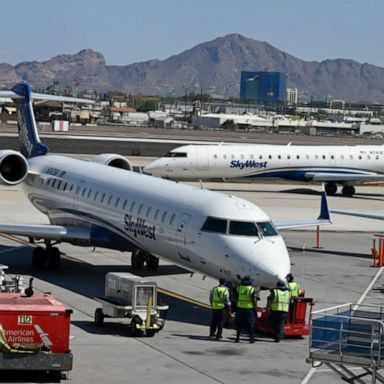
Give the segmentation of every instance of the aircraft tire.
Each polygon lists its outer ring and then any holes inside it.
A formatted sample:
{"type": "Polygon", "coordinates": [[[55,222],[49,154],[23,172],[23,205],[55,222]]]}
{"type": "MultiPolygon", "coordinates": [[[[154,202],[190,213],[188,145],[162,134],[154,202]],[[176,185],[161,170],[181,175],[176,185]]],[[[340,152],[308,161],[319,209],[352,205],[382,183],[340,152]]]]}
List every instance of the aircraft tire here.
{"type": "Polygon", "coordinates": [[[342,188],[342,194],[345,196],[351,197],[355,194],[355,190],[354,186],[347,185],[342,188]]]}
{"type": "Polygon", "coordinates": [[[33,249],[32,260],[32,264],[33,268],[40,269],[44,268],[45,263],[46,259],[46,253],[44,248],[40,246],[37,247],[33,249]]]}
{"type": "Polygon", "coordinates": [[[148,255],[147,260],[146,266],[148,271],[154,271],[158,270],[159,264],[159,258],[156,257],[152,255],[148,255]]]}
{"type": "Polygon", "coordinates": [[[131,260],[131,264],[132,270],[136,271],[140,271],[143,270],[144,266],[144,255],[139,251],[135,251],[133,252],[132,253],[131,260]]]}
{"type": "Polygon", "coordinates": [[[326,183],[325,188],[326,193],[328,196],[332,196],[336,194],[337,190],[337,188],[336,184],[332,183],[326,183]]]}
{"type": "Polygon", "coordinates": [[[51,248],[47,248],[46,252],[47,256],[47,264],[48,268],[54,270],[54,269],[58,269],[60,268],[61,258],[59,249],[57,247],[53,247],[51,248]]]}

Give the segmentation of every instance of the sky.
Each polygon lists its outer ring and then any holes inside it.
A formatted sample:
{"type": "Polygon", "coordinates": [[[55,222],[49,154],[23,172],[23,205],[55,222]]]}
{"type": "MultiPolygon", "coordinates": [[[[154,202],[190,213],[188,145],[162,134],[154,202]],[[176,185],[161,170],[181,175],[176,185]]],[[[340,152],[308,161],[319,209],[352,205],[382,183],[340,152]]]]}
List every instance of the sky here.
{"type": "Polygon", "coordinates": [[[378,0],[216,0],[140,0],[14,0],[1,3],[0,20],[0,62],[14,65],[23,61],[45,61],[58,54],[74,54],[85,48],[91,48],[103,54],[108,65],[125,65],[153,59],[164,59],[176,55],[201,43],[232,33],[238,33],[255,40],[267,42],[277,48],[303,60],[316,61],[339,58],[353,59],[361,63],[368,63],[384,67],[384,49],[382,41],[384,36],[384,0],[378,0]]]}

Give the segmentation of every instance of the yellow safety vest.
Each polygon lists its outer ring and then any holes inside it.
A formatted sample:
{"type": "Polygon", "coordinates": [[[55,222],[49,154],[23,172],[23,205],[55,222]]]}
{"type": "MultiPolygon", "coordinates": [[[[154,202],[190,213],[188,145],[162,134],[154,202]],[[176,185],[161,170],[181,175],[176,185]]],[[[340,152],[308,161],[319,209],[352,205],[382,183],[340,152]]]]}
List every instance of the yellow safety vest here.
{"type": "Polygon", "coordinates": [[[290,293],[291,294],[291,298],[295,298],[299,296],[299,289],[300,287],[298,283],[294,281],[293,281],[288,284],[290,293]]]}
{"type": "Polygon", "coordinates": [[[212,300],[212,309],[223,309],[225,306],[226,296],[228,292],[228,288],[226,287],[218,286],[213,289],[212,300]]]}
{"type": "Polygon", "coordinates": [[[251,286],[238,285],[237,290],[238,294],[238,298],[237,307],[239,308],[250,309],[254,308],[253,300],[252,297],[255,291],[255,287],[251,286]]]}
{"type": "Polygon", "coordinates": [[[274,289],[273,292],[274,292],[274,296],[271,305],[271,309],[272,311],[276,311],[289,312],[290,294],[291,293],[287,290],[282,290],[274,289]]]}

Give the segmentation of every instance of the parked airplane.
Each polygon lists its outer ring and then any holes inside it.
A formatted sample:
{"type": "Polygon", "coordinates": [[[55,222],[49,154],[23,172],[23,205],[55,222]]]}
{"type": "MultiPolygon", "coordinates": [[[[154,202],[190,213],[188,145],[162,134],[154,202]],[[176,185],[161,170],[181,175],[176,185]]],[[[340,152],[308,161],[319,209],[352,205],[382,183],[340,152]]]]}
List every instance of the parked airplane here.
{"type": "Polygon", "coordinates": [[[284,228],[329,223],[329,215],[324,193],[321,214],[317,220],[279,223],[273,224],[268,216],[257,206],[243,199],[129,171],[130,165],[124,157],[113,154],[98,155],[90,162],[57,155],[49,155],[47,146],[40,141],[33,113],[32,98],[65,100],[83,102],[83,100],[37,94],[32,93],[28,84],[20,83],[10,91],[1,91],[0,96],[11,97],[16,102],[21,153],[9,150],[0,150],[0,180],[3,185],[23,184],[27,197],[36,208],[48,216],[50,225],[0,224],[0,232],[29,237],[30,241],[43,240],[46,247],[34,247],[32,260],[35,267],[42,267],[47,263],[48,267],[55,268],[60,266],[60,252],[54,245],[61,242],[67,242],[77,245],[102,247],[132,252],[132,268],[140,271],[145,265],[150,271],[158,268],[158,257],[163,257],[187,268],[218,278],[222,277],[235,282],[242,276],[249,274],[256,283],[266,287],[274,287],[278,281],[283,281],[290,270],[290,262],[287,248],[277,228],[284,228]]]}
{"type": "Polygon", "coordinates": [[[187,145],[176,148],[167,153],[144,168],[144,173],[174,179],[181,179],[236,178],[240,177],[253,178],[265,177],[272,178],[280,178],[299,181],[324,182],[327,194],[334,195],[337,191],[337,184],[343,185],[342,193],[347,196],[352,196],[355,192],[355,186],[368,181],[384,181],[384,145],[328,146],[268,145],[219,144],[217,145],[187,145]]]}

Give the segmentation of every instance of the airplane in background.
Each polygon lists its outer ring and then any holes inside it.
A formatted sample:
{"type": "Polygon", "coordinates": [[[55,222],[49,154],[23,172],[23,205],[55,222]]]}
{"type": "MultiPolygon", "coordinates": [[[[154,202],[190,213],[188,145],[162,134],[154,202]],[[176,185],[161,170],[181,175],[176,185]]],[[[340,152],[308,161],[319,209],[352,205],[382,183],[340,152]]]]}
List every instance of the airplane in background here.
{"type": "Polygon", "coordinates": [[[384,145],[328,146],[292,145],[236,144],[217,144],[215,145],[188,145],[177,147],[145,167],[143,171],[148,174],[177,180],[188,179],[207,179],[218,178],[222,179],[239,178],[280,178],[297,181],[318,182],[325,183],[325,188],[327,195],[335,195],[337,191],[337,184],[342,185],[342,195],[353,196],[355,192],[355,185],[370,181],[384,181],[384,145]]]}
{"type": "Polygon", "coordinates": [[[10,91],[0,91],[0,96],[11,97],[16,103],[21,153],[10,150],[0,150],[0,182],[4,185],[11,186],[21,183],[28,198],[37,209],[48,216],[50,224],[42,225],[0,223],[0,232],[28,237],[31,242],[37,241],[46,245],[34,247],[32,258],[33,267],[60,268],[60,251],[55,245],[66,242],[81,246],[103,247],[132,253],[131,260],[133,270],[142,270],[145,265],[148,270],[157,270],[160,257],[191,270],[217,278],[224,278],[235,283],[245,275],[250,275],[256,284],[268,288],[285,279],[290,270],[290,259],[284,240],[278,232],[278,228],[289,228],[330,223],[326,197],[323,192],[320,217],[315,220],[273,223],[266,213],[253,203],[237,197],[181,184],[133,172],[127,159],[117,154],[101,154],[88,161],[48,154],[48,147],[39,140],[31,99],[50,99],[73,102],[88,102],[87,100],[33,93],[27,83],[19,83],[10,91]]]}

